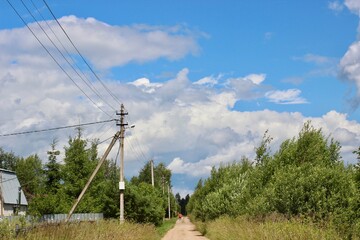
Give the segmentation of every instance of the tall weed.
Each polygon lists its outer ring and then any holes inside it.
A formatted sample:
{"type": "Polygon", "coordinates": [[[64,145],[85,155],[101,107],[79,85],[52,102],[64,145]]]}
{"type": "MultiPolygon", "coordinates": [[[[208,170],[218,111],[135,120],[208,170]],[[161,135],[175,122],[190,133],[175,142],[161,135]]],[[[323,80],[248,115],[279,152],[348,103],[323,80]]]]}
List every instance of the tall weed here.
{"type": "Polygon", "coordinates": [[[300,240],[304,239],[309,240],[327,239],[332,240],[341,239],[334,229],[321,228],[309,222],[307,223],[295,219],[287,220],[285,218],[273,219],[268,219],[261,221],[250,219],[242,216],[237,218],[225,217],[221,217],[213,221],[208,222],[206,225],[206,237],[213,240],[228,240],[247,239],[251,240],[262,239],[279,239],[300,240]]]}

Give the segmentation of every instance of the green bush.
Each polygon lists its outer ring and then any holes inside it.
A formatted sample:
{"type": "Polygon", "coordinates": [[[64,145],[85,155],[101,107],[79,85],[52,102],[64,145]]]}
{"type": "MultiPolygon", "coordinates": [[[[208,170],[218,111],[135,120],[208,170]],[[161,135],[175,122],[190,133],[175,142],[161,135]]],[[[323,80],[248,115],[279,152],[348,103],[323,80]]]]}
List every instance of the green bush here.
{"type": "Polygon", "coordinates": [[[189,201],[188,212],[197,219],[204,221],[213,220],[225,215],[233,217],[247,215],[262,219],[274,213],[282,214],[288,219],[299,218],[308,219],[320,226],[331,226],[343,236],[349,238],[359,236],[360,202],[359,182],[357,177],[360,171],[360,167],[345,167],[341,160],[339,143],[323,135],[321,129],[315,129],[308,121],[304,125],[297,138],[289,139],[283,142],[278,151],[271,156],[269,146],[271,139],[265,132],[264,139],[256,150],[255,166],[243,158],[241,162],[213,168],[210,177],[204,181],[200,181],[189,201]]]}
{"type": "Polygon", "coordinates": [[[141,183],[138,185],[128,183],[125,192],[126,199],[124,200],[125,204],[125,215],[127,219],[139,223],[152,223],[158,226],[162,223],[164,214],[163,203],[163,199],[159,191],[151,185],[146,183],[141,183]]]}

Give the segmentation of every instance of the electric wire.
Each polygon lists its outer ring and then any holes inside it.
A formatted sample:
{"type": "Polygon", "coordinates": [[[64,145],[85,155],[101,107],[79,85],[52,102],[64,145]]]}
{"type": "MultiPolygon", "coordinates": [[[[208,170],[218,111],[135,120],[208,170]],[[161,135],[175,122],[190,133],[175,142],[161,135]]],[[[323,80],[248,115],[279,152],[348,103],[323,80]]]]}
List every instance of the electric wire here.
{"type": "Polygon", "coordinates": [[[93,86],[86,81],[69,61],[50,37],[45,30],[41,25],[34,15],[32,13],[23,0],[21,0],[21,1],[23,5],[34,20],[46,36],[48,39],[57,50],[59,53],[69,65],[77,75],[86,85],[94,94],[111,108],[115,111],[115,108],[108,103],[108,102],[104,100],[93,86]]]}
{"type": "MultiPolygon", "coordinates": [[[[114,161],[115,161],[115,166],[117,161],[117,160],[119,156],[120,150],[120,144],[121,144],[119,140],[119,145],[118,149],[117,154],[114,161]]],[[[120,160],[119,158],[119,162],[120,164],[120,160]]]]}
{"type": "MultiPolygon", "coordinates": [[[[137,137],[135,136],[137,135],[133,135],[133,137],[136,142],[136,143],[138,146],[141,154],[144,158],[145,159],[151,159],[146,157],[148,156],[145,156],[142,146],[139,142],[137,137]]],[[[131,118],[128,114],[128,118],[130,122],[132,122],[131,118]]],[[[129,110],[125,109],[126,112],[129,112],[127,111],[129,110]]]]}
{"type": "Polygon", "coordinates": [[[131,149],[134,153],[136,155],[135,158],[137,160],[143,165],[145,165],[148,160],[148,159],[145,158],[144,161],[139,160],[143,157],[139,154],[139,153],[133,146],[130,141],[126,138],[125,139],[125,140],[127,144],[131,149]]]}
{"type": "MultiPolygon", "coordinates": [[[[59,38],[53,29],[45,18],[41,13],[41,12],[34,2],[35,1],[31,0],[32,5],[50,30],[60,44],[62,48],[67,54],[71,59],[74,64],[77,68],[81,72],[83,77],[88,81],[89,85],[87,84],[86,84],[89,88],[93,90],[96,95],[111,108],[115,111],[115,108],[112,106],[104,99],[90,80],[82,70],[77,64],[75,59],[72,56],[64,45],[59,38]]],[[[40,27],[40,25],[38,22],[28,9],[27,9],[30,14],[31,14],[33,18],[38,24],[40,27]]],[[[47,35],[44,30],[43,27],[42,29],[46,35],[47,35]]],[[[80,75],[79,77],[84,81],[82,77],[80,75]]],[[[22,2],[25,7],[26,7],[24,4],[23,0],[22,2]]]]}
{"type": "Polygon", "coordinates": [[[53,12],[45,0],[43,0],[44,3],[54,19],[62,30],[64,34],[65,34],[69,41],[82,59],[86,65],[94,75],[104,88],[113,98],[118,104],[121,104],[121,101],[117,98],[115,94],[112,93],[110,89],[106,86],[93,69],[83,56],[69,36],[61,24],[58,20],[53,12]]]}
{"type": "Polygon", "coordinates": [[[36,130],[20,132],[3,134],[0,134],[0,137],[4,137],[20,135],[36,133],[43,132],[58,130],[64,129],[77,127],[84,126],[93,125],[107,122],[116,121],[116,119],[112,119],[108,120],[101,121],[86,123],[73,125],[58,127],[50,128],[46,129],[36,130]]]}
{"type": "Polygon", "coordinates": [[[99,145],[109,140],[115,136],[116,135],[113,135],[109,137],[104,140],[97,143],[97,145],[99,145]]]}
{"type": "Polygon", "coordinates": [[[96,133],[98,133],[103,129],[106,124],[105,122],[104,124],[103,124],[95,131],[94,132],[89,138],[94,139],[100,139],[111,130],[113,126],[112,125],[108,125],[108,127],[105,131],[104,129],[101,134],[100,135],[101,136],[95,137],[95,136],[99,134],[96,133]]]}
{"type": "Polygon", "coordinates": [[[24,19],[16,9],[10,2],[9,0],[6,0],[11,7],[17,15],[22,21],[26,26],[39,43],[51,57],[53,60],[59,67],[67,76],[76,86],[97,108],[110,117],[112,116],[107,113],[93,101],[75,81],[65,70],[61,65],[51,53],[47,48],[40,40],[36,35],[33,30],[32,30],[24,19]]]}

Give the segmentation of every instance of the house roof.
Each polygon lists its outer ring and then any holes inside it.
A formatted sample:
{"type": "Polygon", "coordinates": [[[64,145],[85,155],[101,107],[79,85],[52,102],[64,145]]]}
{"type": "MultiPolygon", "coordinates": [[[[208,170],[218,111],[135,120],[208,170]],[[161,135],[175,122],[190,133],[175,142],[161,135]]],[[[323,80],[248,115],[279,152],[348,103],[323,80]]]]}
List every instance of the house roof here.
{"type": "MultiPolygon", "coordinates": [[[[0,169],[0,184],[2,192],[2,196],[5,204],[18,204],[19,188],[21,186],[19,182],[15,172],[3,169],[0,169]]],[[[21,189],[21,205],[28,205],[28,203],[25,196],[23,191],[21,189]]]]}

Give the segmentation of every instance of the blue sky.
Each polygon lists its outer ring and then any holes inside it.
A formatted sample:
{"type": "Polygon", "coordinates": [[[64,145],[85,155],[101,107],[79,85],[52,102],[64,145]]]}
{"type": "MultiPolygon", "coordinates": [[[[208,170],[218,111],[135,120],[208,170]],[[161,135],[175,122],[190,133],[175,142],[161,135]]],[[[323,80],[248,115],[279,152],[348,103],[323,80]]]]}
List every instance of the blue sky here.
{"type": "MultiPolygon", "coordinates": [[[[351,152],[359,146],[360,138],[360,59],[359,22],[360,0],[334,1],[287,1],[283,0],[267,1],[250,0],[238,1],[70,1],[61,1],[47,1],[51,8],[80,50],[106,84],[125,105],[136,128],[128,133],[128,151],[127,176],[135,175],[146,159],[152,157],[158,162],[164,162],[174,173],[173,183],[175,191],[183,194],[191,192],[198,179],[208,176],[210,167],[238,159],[242,156],[253,157],[254,147],[261,141],[261,137],[267,129],[274,138],[272,148],[274,152],[282,141],[295,136],[305,121],[309,120],[342,143],[342,155],[345,163],[354,163],[356,159],[351,152]]],[[[3,54],[0,58],[0,93],[4,96],[0,104],[0,110],[7,113],[0,117],[0,133],[29,130],[105,119],[106,115],[93,106],[57,67],[36,41],[6,1],[0,1],[0,50],[3,54]]],[[[66,144],[67,137],[73,133],[69,130],[65,132],[7,139],[0,139],[0,146],[24,156],[37,152],[46,161],[46,150],[54,137],[58,137],[60,147],[66,144]],[[16,141],[21,141],[26,148],[17,146],[16,141]]],[[[111,136],[114,126],[106,127],[108,132],[94,128],[86,129],[87,138],[103,138],[111,136]]],[[[57,26],[41,0],[33,0],[54,30],[57,26]]],[[[12,1],[15,7],[28,23],[35,22],[19,1],[12,1]]],[[[55,55],[59,57],[36,24],[32,24],[33,29],[55,55]]],[[[102,89],[96,79],[90,78],[109,104],[119,108],[102,89]]],[[[107,105],[98,99],[80,82],[80,86],[101,106],[107,105]]],[[[88,74],[87,70],[77,57],[81,67],[88,74]]],[[[39,17],[39,13],[32,8],[33,14],[39,17]]],[[[76,55],[73,49],[70,54],[76,55]]],[[[105,111],[112,114],[111,109],[105,111]]]]}

